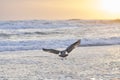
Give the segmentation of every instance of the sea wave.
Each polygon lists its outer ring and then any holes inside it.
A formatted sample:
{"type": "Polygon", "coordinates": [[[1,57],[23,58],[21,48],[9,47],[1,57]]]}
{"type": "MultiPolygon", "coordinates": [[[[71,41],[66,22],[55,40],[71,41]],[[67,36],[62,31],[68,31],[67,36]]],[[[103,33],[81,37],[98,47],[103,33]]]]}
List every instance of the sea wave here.
{"type": "MultiPolygon", "coordinates": [[[[78,39],[73,39],[59,40],[54,40],[50,39],[52,40],[35,40],[21,41],[0,41],[0,52],[7,51],[14,51],[29,50],[41,50],[43,48],[65,48],[77,40],[78,39]]],[[[81,43],[79,47],[94,46],[98,46],[113,45],[120,45],[120,37],[113,37],[106,39],[107,38],[93,39],[81,39],[81,43]]]]}
{"type": "Polygon", "coordinates": [[[30,20],[24,21],[25,20],[21,21],[0,21],[0,29],[6,30],[9,29],[10,30],[11,29],[15,30],[20,29],[46,29],[55,28],[70,27],[75,27],[73,26],[77,27],[78,24],[74,23],[69,22],[71,21],[58,20],[54,21],[46,20],[30,20]]]}
{"type": "Polygon", "coordinates": [[[120,45],[120,27],[119,23],[115,24],[106,23],[106,21],[105,21],[87,20],[72,19],[70,20],[57,20],[53,21],[45,20],[35,20],[17,21],[0,21],[0,52],[3,51],[12,51],[31,50],[39,50],[43,48],[43,47],[48,48],[65,48],[71,44],[77,40],[75,39],[80,39],[81,37],[81,43],[80,47],[87,46],[95,46],[114,45],[120,45]]]}

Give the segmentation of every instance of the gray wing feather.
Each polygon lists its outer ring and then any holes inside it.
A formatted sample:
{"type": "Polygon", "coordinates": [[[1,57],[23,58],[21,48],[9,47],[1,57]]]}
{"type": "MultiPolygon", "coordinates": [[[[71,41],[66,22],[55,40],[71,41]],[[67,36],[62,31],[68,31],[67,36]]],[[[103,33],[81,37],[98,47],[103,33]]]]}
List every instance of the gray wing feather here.
{"type": "Polygon", "coordinates": [[[47,49],[43,48],[42,50],[48,52],[56,54],[59,54],[60,51],[52,49],[47,49]]]}
{"type": "Polygon", "coordinates": [[[69,48],[68,46],[66,50],[69,54],[76,46],[77,48],[80,44],[81,40],[79,40],[77,41],[69,46],[69,48]]]}

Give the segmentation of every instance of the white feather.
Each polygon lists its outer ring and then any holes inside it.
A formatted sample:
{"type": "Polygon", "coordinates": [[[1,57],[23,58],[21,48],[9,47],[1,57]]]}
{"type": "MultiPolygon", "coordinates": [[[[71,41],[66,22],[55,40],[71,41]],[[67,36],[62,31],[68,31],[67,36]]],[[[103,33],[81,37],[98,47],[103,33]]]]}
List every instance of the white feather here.
{"type": "Polygon", "coordinates": [[[60,51],[58,55],[61,55],[61,53],[60,51]]]}

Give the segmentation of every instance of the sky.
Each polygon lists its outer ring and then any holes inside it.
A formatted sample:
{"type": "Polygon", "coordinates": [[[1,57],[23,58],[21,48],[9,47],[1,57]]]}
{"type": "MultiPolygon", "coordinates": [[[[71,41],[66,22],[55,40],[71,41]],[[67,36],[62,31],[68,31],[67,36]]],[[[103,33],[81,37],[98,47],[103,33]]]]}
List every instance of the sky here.
{"type": "Polygon", "coordinates": [[[72,19],[116,19],[120,18],[120,8],[119,10],[120,4],[120,0],[0,0],[0,20],[25,20],[36,19],[55,20],[72,19]]]}

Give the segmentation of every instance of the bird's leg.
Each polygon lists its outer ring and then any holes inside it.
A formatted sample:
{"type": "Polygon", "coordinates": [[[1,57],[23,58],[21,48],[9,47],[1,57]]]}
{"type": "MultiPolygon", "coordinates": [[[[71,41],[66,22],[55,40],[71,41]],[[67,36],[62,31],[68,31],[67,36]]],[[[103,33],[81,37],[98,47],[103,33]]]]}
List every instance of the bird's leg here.
{"type": "Polygon", "coordinates": [[[66,60],[67,60],[67,57],[63,58],[66,60]]]}
{"type": "Polygon", "coordinates": [[[63,56],[62,58],[61,56],[61,60],[64,60],[63,56]]]}
{"type": "Polygon", "coordinates": [[[67,57],[62,57],[61,60],[67,60],[67,57]]]}

